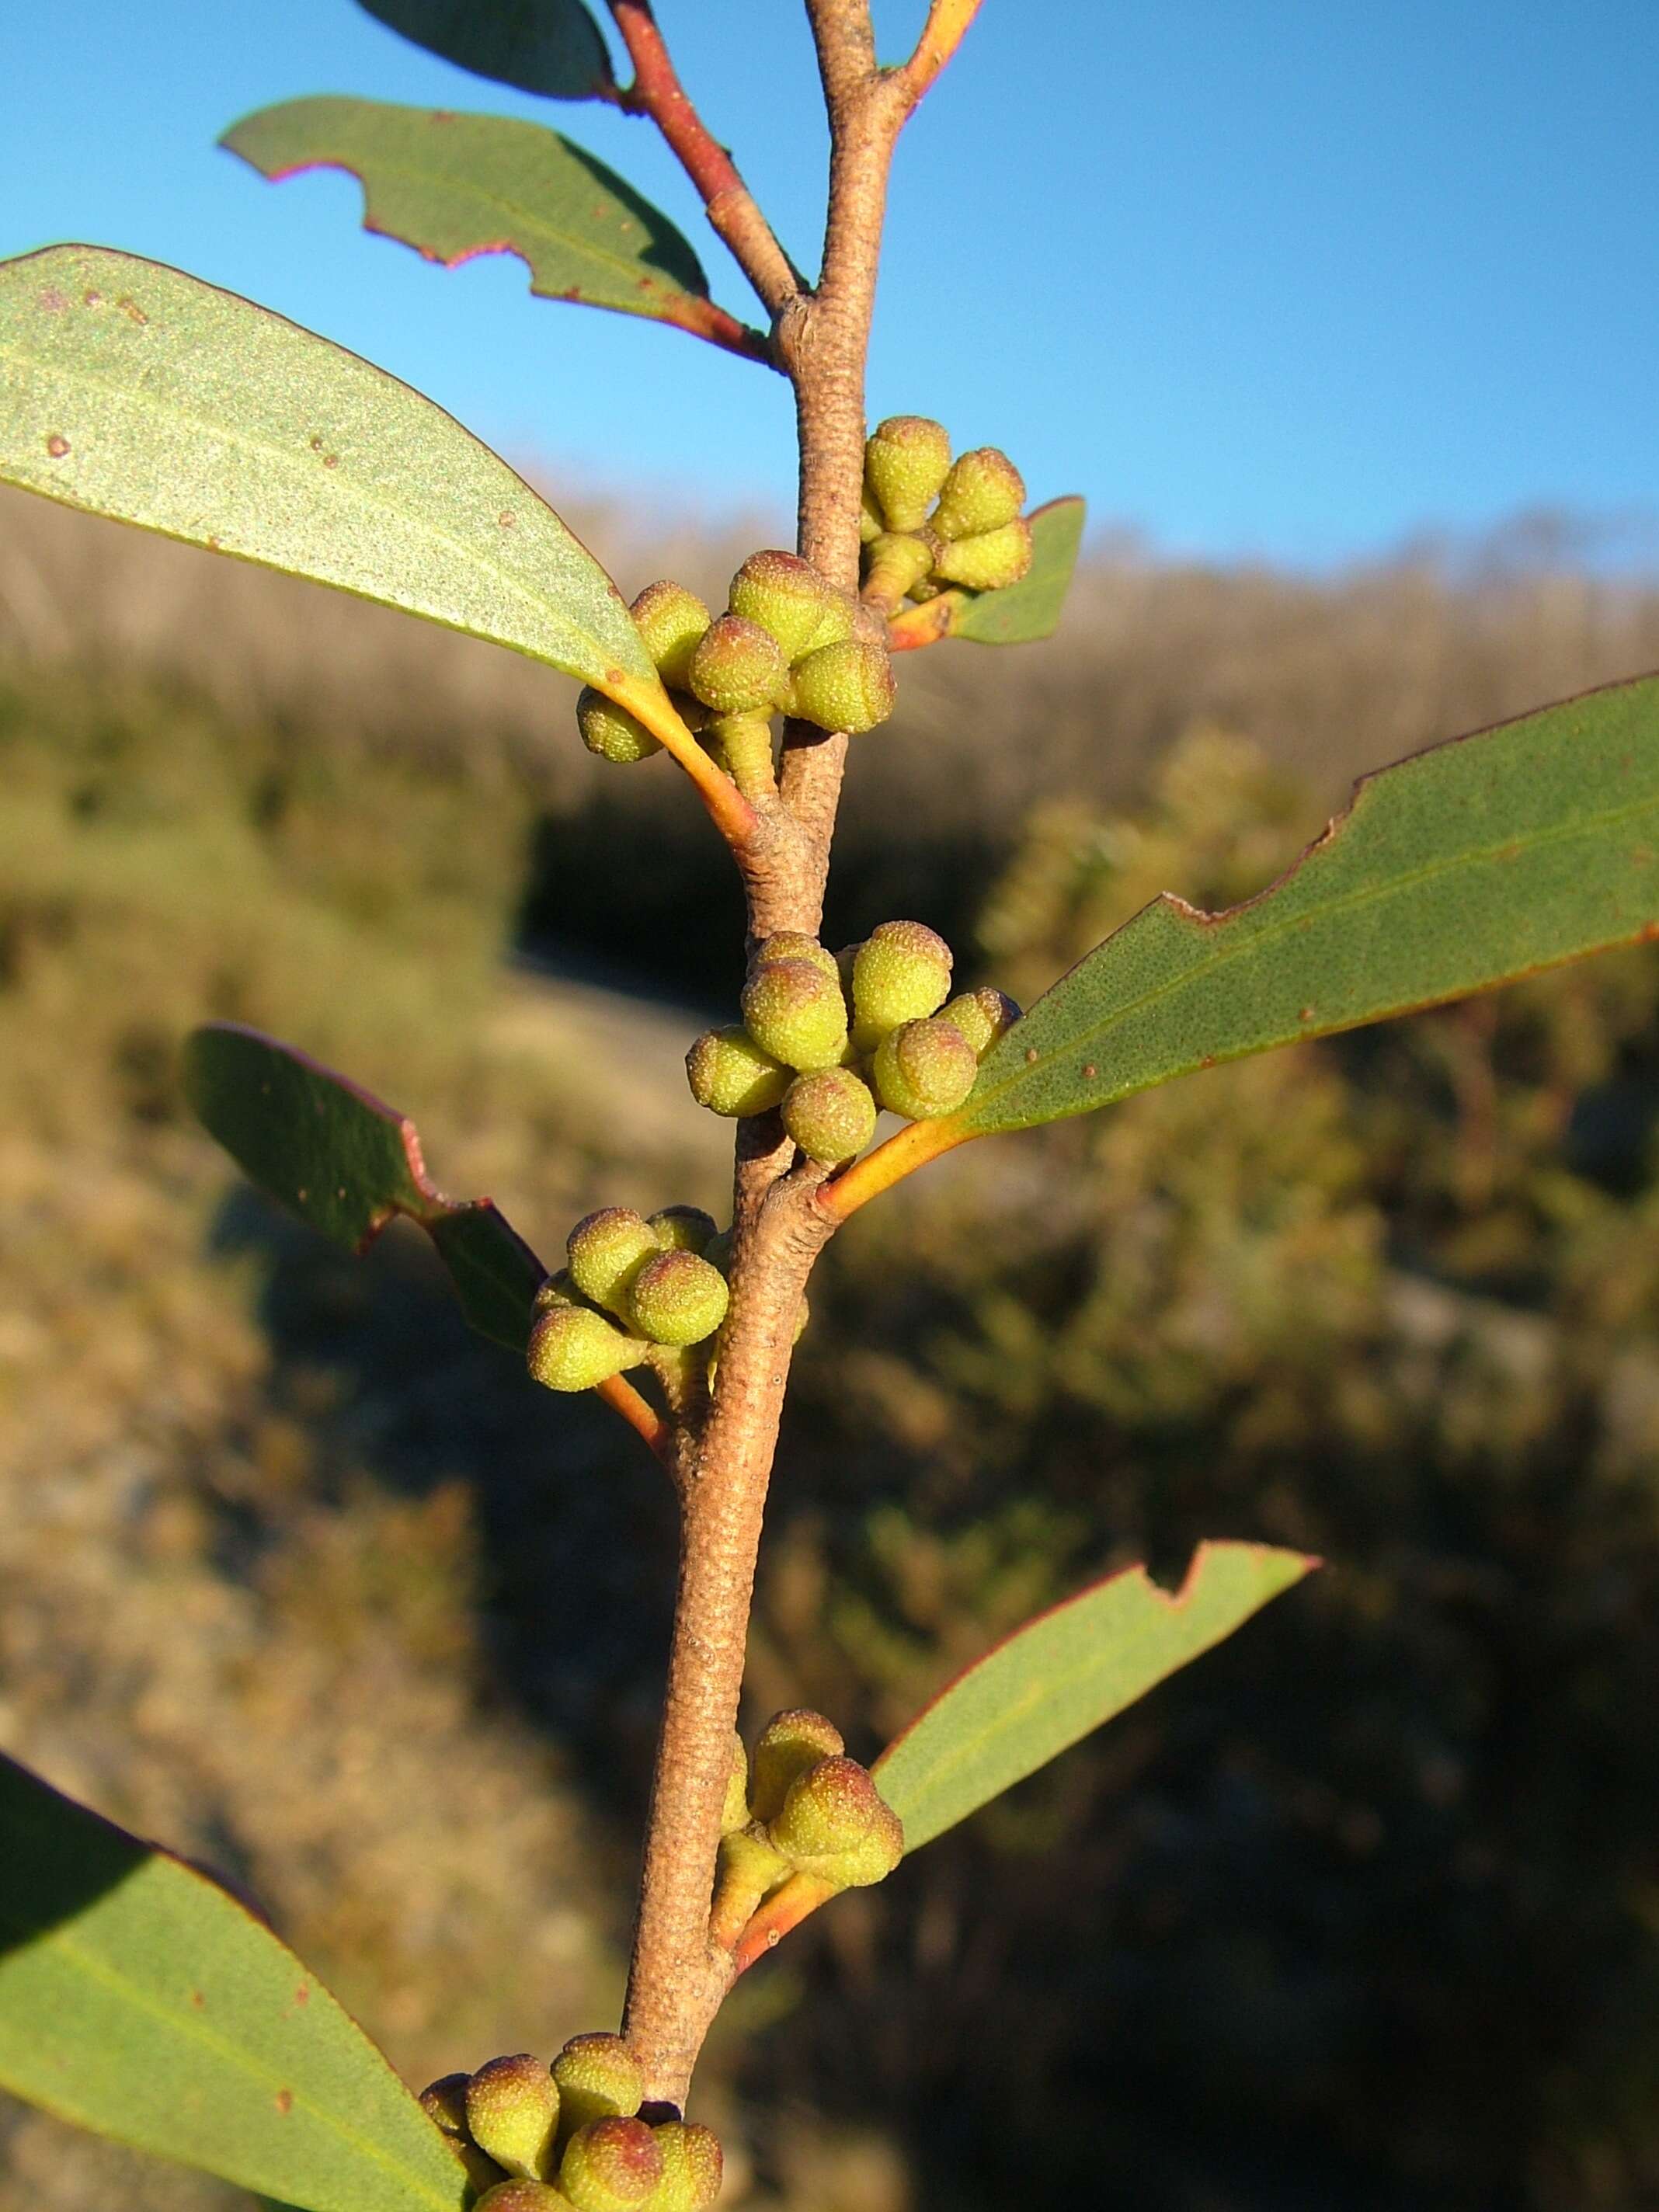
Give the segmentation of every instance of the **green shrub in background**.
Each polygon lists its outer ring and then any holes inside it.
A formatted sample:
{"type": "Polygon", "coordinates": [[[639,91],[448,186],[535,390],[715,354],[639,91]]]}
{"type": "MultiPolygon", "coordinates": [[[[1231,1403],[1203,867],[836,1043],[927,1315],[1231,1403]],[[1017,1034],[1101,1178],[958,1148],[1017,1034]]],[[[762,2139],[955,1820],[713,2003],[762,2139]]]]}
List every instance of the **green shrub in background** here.
{"type": "MultiPolygon", "coordinates": [[[[684,1559],[623,2037],[578,2037],[552,2064],[511,2054],[410,2100],[318,1982],[220,1887],[6,1765],[0,1796],[13,1877],[0,1969],[0,2078],[53,2111],[320,2211],[492,2201],[499,2212],[699,2212],[719,2187],[714,2136],[679,2118],[700,2046],[732,1983],[823,1904],[869,1886],[1215,1642],[1315,1563],[1302,1549],[1202,1540],[1182,1521],[1182,1437],[1223,1430],[1237,1389],[1256,1525],[1283,1519],[1270,1455],[1308,1452],[1295,1382],[1349,1443],[1386,1395],[1390,1260],[1366,1230],[1363,1145],[1347,1142],[1340,1093],[1278,1071],[1214,1084],[1245,1132],[1231,1160],[1182,1102],[1127,1113],[1103,1138],[1113,1211],[1139,1232],[1108,1276],[1087,1176],[975,1176],[1013,1285],[952,1281],[928,1330],[842,1361],[836,1417],[874,1397],[903,1449],[942,1430],[949,1388],[968,1395],[1012,1504],[924,1530],[928,1479],[868,1520],[868,1568],[829,1592],[833,1627],[878,1702],[924,1660],[906,1615],[976,1638],[1073,1587],[1099,1521],[1065,1499],[1085,1410],[1104,1426],[1093,1475],[1167,1465],[1141,1543],[1188,1564],[1174,1591],[1121,1565],[973,1662],[866,1771],[828,1720],[791,1705],[732,1766],[754,1550],[805,1279],[835,1229],[916,1168],[978,1139],[1066,1120],[1220,1062],[1342,1030],[1654,933],[1653,680],[1570,702],[1386,771],[1273,890],[1223,914],[1159,898],[1091,948],[1087,929],[1163,844],[1221,870],[1246,866],[1226,811],[1274,837],[1276,802],[1211,738],[1179,756],[1149,825],[1046,823],[990,925],[1012,957],[1084,927],[1080,961],[1024,1016],[994,995],[953,999],[949,948],[917,921],[890,921],[836,958],[816,938],[845,738],[878,728],[894,703],[890,655],[958,639],[1016,643],[1053,628],[1081,525],[1074,501],[1035,510],[1007,459],[908,416],[866,428],[847,397],[862,372],[888,151],[969,23],[973,0],[936,0],[912,59],[881,71],[861,6],[811,0],[838,164],[821,284],[805,286],[683,100],[647,8],[616,0],[636,81],[621,91],[579,6],[495,43],[419,7],[398,25],[457,60],[562,97],[608,96],[658,118],[771,317],[757,332],[715,307],[678,234],[565,143],[526,125],[310,100],[247,119],[229,143],[268,174],[327,161],[362,173],[377,220],[444,259],[476,248],[479,181],[510,196],[536,288],[649,314],[790,375],[803,420],[801,551],[745,563],[704,633],[659,638],[650,593],[633,611],[550,508],[434,409],[335,349],[175,273],[94,249],[52,249],[0,271],[7,476],[46,495],[387,600],[584,678],[583,738],[617,765],[667,751],[694,783],[745,885],[751,963],[735,1024],[692,1051],[693,1093],[740,1127],[732,1230],[687,1208],[591,1212],[551,1276],[488,1201],[450,1201],[429,1181],[412,1125],[317,1063],[233,1023],[198,1032],[186,1068],[192,1103],[258,1183],[349,1247],[404,1213],[426,1230],[471,1322],[560,1392],[592,1384],[664,1461],[680,1498],[684,1559]],[[1342,1327],[1370,1311],[1368,1365],[1347,1401],[1342,1327]],[[867,1154],[875,1098],[908,1124],[867,1154]],[[1054,1476],[1007,1477],[1046,1438],[1054,1476]],[[753,1091],[730,1081],[720,1056],[749,1055],[753,1091]]],[[[325,866],[313,979],[350,969],[358,935],[378,921],[416,990],[425,936],[474,878],[447,860],[438,807],[414,868],[325,866]],[[434,900],[407,942],[397,926],[428,868],[434,900]]],[[[1453,1194],[1464,1212],[1499,1194],[1504,1113],[1480,1023],[1438,1054],[1457,1107],[1453,1194]]],[[[1443,1237],[1442,1272],[1498,1287],[1543,1249],[1527,1197],[1507,1233],[1443,1237]]],[[[1041,2141],[1058,2186],[1141,2172],[1134,2147],[1050,2122],[1041,2141]]],[[[166,834],[108,844],[138,909],[174,879],[182,846],[166,834]]],[[[1259,1956],[1210,1980],[1231,2019],[1284,2010],[1282,1981],[1259,1956]]],[[[279,767],[242,829],[246,866],[289,810],[336,803],[279,767]]],[[[206,994],[235,1010],[272,988],[249,933],[231,936],[206,994]]],[[[1025,2036],[994,2104],[1030,2129],[1044,2118],[1040,2037],[1025,2036]]],[[[15,976],[58,969],[45,890],[17,902],[15,976]]],[[[1006,1841],[1063,1841],[1039,1785],[1003,1814],[1006,1841]]],[[[234,849],[216,895],[185,894],[179,931],[204,945],[233,897],[234,849]]],[[[1090,1906],[1044,1866],[1036,1887],[1065,1906],[1061,1956],[1075,1960],[1090,1906]]],[[[1420,1154],[1399,1164],[1432,1231],[1443,1192],[1420,1154]]],[[[1180,2079],[1180,2035],[1139,2046],[1180,2079]]],[[[1431,2142],[1403,2147],[1404,2166],[1438,2175],[1431,2142]]],[[[164,1115],[162,1077],[125,1103],[164,1115]]],[[[113,913],[95,869],[81,903],[113,913]]],[[[856,1947],[857,1900],[831,1918],[856,1947]]]]}

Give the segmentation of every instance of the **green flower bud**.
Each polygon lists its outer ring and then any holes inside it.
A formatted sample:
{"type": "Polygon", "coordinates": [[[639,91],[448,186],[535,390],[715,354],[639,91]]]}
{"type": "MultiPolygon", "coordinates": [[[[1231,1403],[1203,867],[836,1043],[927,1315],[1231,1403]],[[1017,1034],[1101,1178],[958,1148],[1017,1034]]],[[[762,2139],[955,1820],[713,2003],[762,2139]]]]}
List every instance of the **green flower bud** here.
{"type": "Polygon", "coordinates": [[[556,2188],[541,2181],[512,2178],[487,2188],[474,2207],[474,2212],[483,2212],[487,2205],[491,2212],[575,2212],[569,2199],[556,2188]]]}
{"type": "Polygon", "coordinates": [[[465,2096],[471,2077],[464,2072],[456,2072],[437,2079],[421,2093],[418,2101],[426,2113],[447,2136],[465,2137],[467,2133],[465,2096]]]}
{"type": "Polygon", "coordinates": [[[560,2095],[548,2067],[530,2053],[494,2058],[472,2075],[465,2089],[465,2117],[471,2140],[508,2174],[521,2179],[547,2180],[556,2170],[560,2095]]]}
{"type": "Polygon", "coordinates": [[[726,1117],[751,1116],[763,1113],[780,1104],[792,1079],[789,1070],[757,1045],[744,1027],[732,1025],[702,1034],[692,1045],[686,1056],[688,1079],[694,1099],[707,1109],[726,1117]]]}
{"type": "Polygon", "coordinates": [[[836,956],[828,952],[817,939],[805,932],[787,930],[775,933],[761,944],[749,963],[750,974],[766,964],[785,959],[805,959],[840,980],[840,972],[836,956]]]}
{"type": "Polygon", "coordinates": [[[600,2118],[576,2131],[567,2146],[559,2169],[559,2186],[580,2212],[635,2212],[650,2199],[664,2179],[664,2160],[652,2128],[636,2118],[616,2115],[600,2118]]]}
{"type": "Polygon", "coordinates": [[[732,1752],[721,1817],[721,1834],[725,1836],[746,1826],[751,1816],[748,1802],[749,1772],[747,1753],[740,1734],[733,1730],[732,1752]]]}
{"type": "Polygon", "coordinates": [[[829,645],[841,642],[852,637],[856,629],[855,602],[848,595],[832,590],[818,627],[798,659],[802,660],[810,653],[829,645]]]}
{"type": "Polygon", "coordinates": [[[635,2057],[620,2036],[608,2033],[590,2033],[570,2039],[553,2063],[550,2073],[561,2094],[564,2130],[570,2135],[603,2118],[635,2115],[644,2095],[644,2077],[635,2057]]]}
{"type": "Polygon", "coordinates": [[[999,530],[1019,516],[1026,498],[1024,479],[1007,457],[997,448],[985,447],[959,455],[945,480],[930,526],[942,538],[957,539],[999,530]]]}
{"type": "Polygon", "coordinates": [[[769,1826],[770,1838],[798,1869],[845,1887],[867,1886],[885,1877],[903,1855],[903,1826],[881,1797],[868,1771],[849,1758],[833,1756],[819,1761],[792,1782],[781,1812],[769,1826]]]}
{"type": "Polygon", "coordinates": [[[567,1245],[571,1275],[582,1295],[625,1318],[628,1296],[634,1277],[646,1261],[662,1249],[650,1225],[631,1207],[605,1207],[584,1218],[569,1231],[567,1245]]]}
{"type": "Polygon", "coordinates": [[[865,592],[887,607],[896,605],[933,567],[941,546],[929,536],[908,533],[886,533],[867,547],[864,574],[865,592]]]}
{"type": "Polygon", "coordinates": [[[1030,525],[1021,516],[999,528],[943,544],[932,568],[935,578],[978,592],[1000,589],[1019,581],[1029,572],[1034,551],[1030,525]]]}
{"type": "Polygon", "coordinates": [[[915,921],[882,923],[854,952],[852,969],[853,1043],[860,1051],[872,1052],[886,1035],[902,1023],[932,1015],[948,996],[953,960],[949,946],[935,932],[915,921]]]}
{"type": "Polygon", "coordinates": [[[774,705],[781,688],[786,667],[776,641],[758,623],[737,615],[726,614],[714,623],[696,647],[690,659],[687,684],[696,696],[719,715],[749,714],[774,705]]]}
{"type": "Polygon", "coordinates": [[[964,1038],[981,1060],[990,1048],[1022,1015],[1017,1002],[996,989],[982,988],[952,999],[940,1009],[939,1018],[951,1024],[964,1038]]]}
{"type": "Polygon", "coordinates": [[[692,653],[711,624],[711,611],[697,596],[681,585],[667,579],[647,585],[632,603],[630,613],[664,684],[681,690],[689,688],[689,671],[692,653]]]}
{"type": "Polygon", "coordinates": [[[639,1334],[657,1345],[689,1346],[704,1341],[718,1329],[726,1316],[730,1295],[724,1276],[704,1259],[688,1250],[662,1251],[646,1261],[633,1280],[629,1302],[630,1321],[639,1334]]]}
{"type": "Polygon", "coordinates": [[[786,664],[797,659],[811,645],[834,596],[830,586],[811,564],[786,551],[762,551],[750,556],[732,578],[728,601],[730,611],[758,625],[775,641],[786,664]]]}
{"type": "Polygon", "coordinates": [[[570,1273],[567,1267],[547,1277],[539,1286],[532,1302],[532,1310],[537,1315],[558,1307],[578,1305],[584,1303],[570,1273]]]}
{"type": "Polygon", "coordinates": [[[920,529],[951,468],[950,439],[943,426],[929,418],[902,415],[882,421],[866,443],[865,480],[890,531],[909,532],[920,529]]]}
{"type": "Polygon", "coordinates": [[[573,1392],[591,1389],[642,1361],[648,1346],[616,1326],[606,1316],[585,1306],[559,1306],[545,1310],[532,1325],[527,1349],[527,1365],[533,1378],[552,1390],[573,1392]]]}
{"type": "Polygon", "coordinates": [[[850,635],[838,642],[816,647],[793,672],[792,713],[827,730],[858,733],[880,725],[891,715],[896,696],[896,685],[886,647],[873,641],[850,635]]]}
{"type": "Polygon", "coordinates": [[[754,1750],[751,1798],[756,1818],[769,1822],[780,1815],[789,1788],[799,1777],[825,1759],[840,1755],[845,1749],[842,1735],[827,1717],[809,1709],[790,1709],[775,1715],[761,1734],[754,1750]]]}
{"type": "Polygon", "coordinates": [[[846,1008],[837,981],[810,961],[793,958],[763,964],[753,970],[742,993],[741,1007],[748,1034],[763,1050],[789,1066],[808,1072],[837,1064],[848,1042],[846,1008]]]}
{"type": "Polygon", "coordinates": [[[939,1018],[905,1022],[884,1038],[876,1051],[873,1070],[876,1091],[883,1106],[910,1121],[933,1119],[951,1113],[968,1097],[978,1073],[978,1062],[972,1047],[952,1024],[939,1018]]]}
{"type": "Polygon", "coordinates": [[[884,519],[866,481],[862,488],[860,514],[860,543],[867,545],[884,533],[887,526],[884,519]]]}
{"type": "Polygon", "coordinates": [[[663,1249],[687,1250],[702,1255],[717,1233],[717,1225],[711,1216],[698,1207],[680,1204],[663,1208],[647,1218],[648,1224],[663,1249]]]}
{"type": "Polygon", "coordinates": [[[659,741],[631,714],[588,686],[578,696],[577,717],[582,740],[591,752],[622,765],[640,761],[662,750],[659,741]]]}
{"type": "Polygon", "coordinates": [[[872,1141],[877,1121],[877,1103],[868,1086],[849,1068],[836,1066],[799,1076],[784,1097],[781,1112],[785,1129],[804,1153],[820,1164],[833,1165],[853,1158],[872,1141]]]}
{"type": "Polygon", "coordinates": [[[711,2130],[699,2124],[669,2121],[653,2130],[663,2160],[663,2181],[651,2203],[650,2212],[707,2212],[718,2196],[723,2176],[723,2154],[718,2139],[711,2130]]]}

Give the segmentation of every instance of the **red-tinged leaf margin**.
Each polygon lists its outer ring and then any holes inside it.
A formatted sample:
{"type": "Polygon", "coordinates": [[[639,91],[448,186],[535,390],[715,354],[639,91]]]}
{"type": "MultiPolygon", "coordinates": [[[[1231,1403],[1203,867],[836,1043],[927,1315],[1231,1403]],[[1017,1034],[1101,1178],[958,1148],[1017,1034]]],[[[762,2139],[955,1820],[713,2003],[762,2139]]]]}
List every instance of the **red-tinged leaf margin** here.
{"type": "Polygon", "coordinates": [[[1318,1557],[1262,1544],[1206,1539],[1196,1546],[1180,1584],[1173,1592],[1155,1582],[1143,1564],[1120,1570],[1047,1608],[997,1641],[939,1689],[883,1751],[870,1771],[906,1825],[906,1851],[918,1849],[1111,1719],[1186,1665],[1225,1640],[1264,1607],[1324,1564],[1318,1557]],[[921,1830],[903,1795],[883,1783],[898,1754],[969,1686],[1018,1647],[1097,1607],[1109,1595],[1143,1594],[1152,1619],[1182,1613],[1204,1596],[1206,1579],[1214,1566],[1247,1564],[1270,1572],[1260,1594],[1249,1593],[1242,1610],[1224,1606],[1212,1629],[1169,1660],[1141,1673],[1127,1696],[1097,1710],[1068,1733],[1045,1738],[1034,1729],[1019,1759],[1011,1762],[993,1790],[938,1824],[921,1830]]]}

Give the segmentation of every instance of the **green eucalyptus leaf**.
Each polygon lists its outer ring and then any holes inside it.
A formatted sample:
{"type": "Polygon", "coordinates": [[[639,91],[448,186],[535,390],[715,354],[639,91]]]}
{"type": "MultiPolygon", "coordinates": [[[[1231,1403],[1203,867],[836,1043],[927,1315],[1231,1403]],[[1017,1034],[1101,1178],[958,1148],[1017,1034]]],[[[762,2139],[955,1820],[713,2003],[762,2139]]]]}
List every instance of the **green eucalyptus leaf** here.
{"type": "Polygon", "coordinates": [[[692,247],[670,221],[607,167],[552,131],[525,120],[402,106],[336,96],[318,96],[263,109],[234,125],[220,143],[273,181],[321,167],[344,169],[363,184],[366,228],[413,246],[428,258],[452,268],[483,253],[513,252],[529,264],[532,293],[659,319],[724,342],[738,325],[708,300],[707,278],[692,247]]]}
{"type": "Polygon", "coordinates": [[[466,2176],[441,2136],[353,2020],[263,1922],[203,1872],[108,1824],[8,1759],[0,1762],[0,2087],[70,2121],[311,2212],[462,2212],[466,2176]]]}
{"type": "Polygon", "coordinates": [[[900,650],[933,644],[946,637],[993,645],[1014,644],[1047,639],[1057,627],[1075,571],[1085,518],[1085,503],[1080,496],[1068,495],[1049,502],[1031,513],[1032,564],[1022,581],[998,590],[974,592],[953,587],[920,605],[908,607],[889,624],[892,644],[900,650]]]}
{"type": "Polygon", "coordinates": [[[427,1176],[414,1123],[365,1091],[298,1051],[240,1025],[216,1024],[196,1030],[186,1043],[184,1087],[197,1116],[258,1188],[331,1239],[357,1253],[365,1249],[394,1215],[402,1214],[427,1230],[449,1273],[468,1322],[480,1333],[521,1353],[527,1344],[533,1298],[547,1271],[489,1200],[460,1203],[445,1197],[427,1176]]]}
{"type": "Polygon", "coordinates": [[[578,99],[608,96],[615,90],[612,70],[598,25],[580,0],[359,0],[368,13],[410,41],[475,74],[550,98],[578,99]]]}
{"type": "Polygon", "coordinates": [[[1205,913],[1166,893],[1072,969],[991,1050],[967,1104],[933,1132],[946,1143],[1078,1115],[1204,1066],[1460,997],[1614,945],[1659,934],[1659,676],[1609,686],[1419,754],[1358,781],[1350,805],[1285,877],[1251,902],[1218,914],[1205,913]]]}
{"type": "Polygon", "coordinates": [[[642,641],[610,578],[555,514],[513,471],[434,404],[351,354],[247,301],[159,264],[102,249],[69,245],[0,264],[0,478],[61,502],[345,589],[510,647],[611,693],[661,692],[642,641]]]}
{"type": "Polygon", "coordinates": [[[1030,1621],[964,1671],[889,1746],[872,1771],[883,1796],[903,1821],[907,1851],[918,1849],[1034,1771],[1212,1646],[1320,1563],[1304,1555],[1249,1543],[1207,1542],[1198,1546],[1179,1591],[1166,1593],[1139,1566],[1115,1574],[1030,1621]]]}

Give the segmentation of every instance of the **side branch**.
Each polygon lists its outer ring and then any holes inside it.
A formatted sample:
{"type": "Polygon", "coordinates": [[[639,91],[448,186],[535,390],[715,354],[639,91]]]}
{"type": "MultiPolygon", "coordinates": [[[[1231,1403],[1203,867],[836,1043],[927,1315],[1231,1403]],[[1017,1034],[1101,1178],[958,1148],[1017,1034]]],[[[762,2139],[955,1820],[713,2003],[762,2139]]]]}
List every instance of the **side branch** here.
{"type": "Polygon", "coordinates": [[[618,94],[618,105],[626,112],[645,114],[654,122],[701,196],[711,225],[732,253],[765,307],[774,317],[805,288],[727,153],[709,133],[680,81],[647,0],[609,0],[611,11],[635,70],[634,85],[618,94]]]}
{"type": "Polygon", "coordinates": [[[903,85],[910,107],[915,106],[953,55],[977,14],[982,0],[932,0],[928,17],[914,53],[896,76],[903,85]]]}

